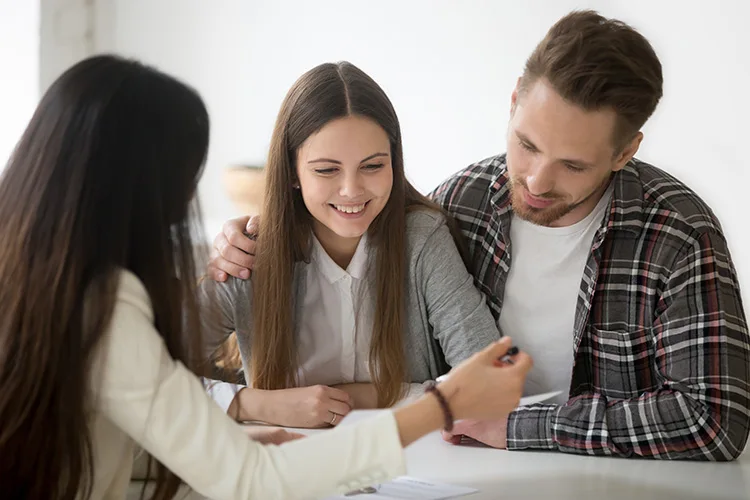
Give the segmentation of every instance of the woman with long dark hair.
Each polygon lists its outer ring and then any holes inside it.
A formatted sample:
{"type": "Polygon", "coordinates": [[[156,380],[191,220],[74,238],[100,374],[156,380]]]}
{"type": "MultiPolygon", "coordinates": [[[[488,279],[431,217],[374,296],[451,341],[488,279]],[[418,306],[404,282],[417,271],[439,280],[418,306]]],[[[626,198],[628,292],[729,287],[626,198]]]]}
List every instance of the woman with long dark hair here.
{"type": "Polygon", "coordinates": [[[403,446],[443,425],[444,418],[502,418],[517,405],[530,360],[521,353],[513,366],[498,366],[496,359],[510,347],[507,341],[496,343],[460,366],[437,390],[405,408],[330,433],[277,446],[265,446],[253,441],[207,397],[195,374],[204,373],[196,303],[192,203],[207,151],[209,131],[208,115],[199,95],[175,79],[139,63],[110,56],[98,56],[80,62],[63,74],[45,94],[0,179],[0,498],[123,498],[129,481],[136,442],[161,463],[153,497],[172,498],[182,478],[199,493],[214,498],[297,498],[314,496],[404,473],[403,446]]]}

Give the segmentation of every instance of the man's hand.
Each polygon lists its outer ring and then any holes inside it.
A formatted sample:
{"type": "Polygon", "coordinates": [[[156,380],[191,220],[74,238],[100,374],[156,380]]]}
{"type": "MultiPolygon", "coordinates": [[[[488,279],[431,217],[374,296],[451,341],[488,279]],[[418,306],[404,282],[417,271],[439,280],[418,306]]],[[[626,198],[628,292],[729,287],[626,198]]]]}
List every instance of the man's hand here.
{"type": "Polygon", "coordinates": [[[248,279],[254,263],[256,248],[256,242],[247,235],[255,237],[258,232],[259,216],[250,217],[246,216],[232,219],[224,223],[222,230],[215,238],[208,267],[208,276],[213,280],[222,282],[226,280],[229,275],[242,279],[248,279]]]}
{"type": "Polygon", "coordinates": [[[493,448],[506,449],[507,418],[499,421],[491,421],[463,420],[455,424],[451,433],[442,432],[443,439],[448,442],[457,445],[461,444],[461,439],[465,436],[475,440],[493,448]]]}

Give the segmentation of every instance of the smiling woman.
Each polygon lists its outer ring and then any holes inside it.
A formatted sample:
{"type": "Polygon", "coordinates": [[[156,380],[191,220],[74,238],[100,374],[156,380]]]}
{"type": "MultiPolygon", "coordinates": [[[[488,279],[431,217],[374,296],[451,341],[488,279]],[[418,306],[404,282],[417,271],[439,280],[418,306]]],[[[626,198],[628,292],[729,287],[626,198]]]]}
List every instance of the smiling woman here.
{"type": "Polygon", "coordinates": [[[463,262],[454,237],[451,220],[407,182],[404,172],[400,126],[391,102],[375,81],[347,62],[321,65],[304,74],[294,85],[281,106],[268,155],[263,213],[258,238],[259,249],[251,283],[234,280],[223,283],[203,282],[206,307],[218,298],[219,315],[205,315],[204,333],[213,340],[209,349],[221,344],[230,332],[236,331],[249,388],[218,398],[235,418],[301,427],[333,426],[352,409],[391,406],[499,337],[496,325],[463,262]]]}
{"type": "Polygon", "coordinates": [[[313,230],[321,245],[339,266],[346,269],[361,238],[388,202],[393,184],[393,173],[388,135],[374,120],[359,116],[347,116],[332,121],[308,138],[302,145],[298,153],[297,171],[298,183],[305,205],[313,218],[313,230]]]}

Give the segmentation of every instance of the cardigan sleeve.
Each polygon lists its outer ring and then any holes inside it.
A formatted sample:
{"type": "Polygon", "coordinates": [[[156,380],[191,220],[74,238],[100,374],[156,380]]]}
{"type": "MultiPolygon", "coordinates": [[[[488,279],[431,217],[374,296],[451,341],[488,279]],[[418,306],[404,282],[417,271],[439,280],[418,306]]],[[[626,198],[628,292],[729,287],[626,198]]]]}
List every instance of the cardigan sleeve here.
{"type": "Polygon", "coordinates": [[[340,428],[279,446],[264,446],[250,440],[242,431],[206,394],[199,380],[180,363],[171,358],[163,340],[154,327],[150,303],[144,287],[132,274],[124,273],[111,324],[100,345],[95,361],[101,369],[94,396],[98,411],[201,494],[215,499],[280,498],[310,498],[335,492],[342,493],[404,474],[405,461],[394,416],[390,411],[357,424],[340,428]]]}

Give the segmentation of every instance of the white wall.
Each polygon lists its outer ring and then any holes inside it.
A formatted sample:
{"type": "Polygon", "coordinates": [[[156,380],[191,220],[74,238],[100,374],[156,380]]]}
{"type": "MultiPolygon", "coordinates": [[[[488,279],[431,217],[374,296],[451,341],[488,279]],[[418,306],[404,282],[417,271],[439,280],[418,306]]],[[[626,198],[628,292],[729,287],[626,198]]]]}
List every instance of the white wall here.
{"type": "Polygon", "coordinates": [[[39,5],[36,1],[26,0],[0,0],[0,172],[4,169],[10,155],[33,112],[38,97],[39,77],[39,5]]]}
{"type": "Polygon", "coordinates": [[[50,84],[68,67],[93,53],[95,49],[94,30],[94,0],[14,0],[18,2],[40,3],[40,14],[39,87],[42,93],[46,91],[50,84]]]}
{"type": "Polygon", "coordinates": [[[750,287],[750,241],[748,237],[747,174],[744,161],[750,106],[748,99],[750,40],[745,22],[749,9],[745,1],[688,2],[539,0],[526,2],[479,0],[382,0],[374,3],[331,0],[309,1],[99,0],[110,12],[109,40],[100,46],[138,56],[188,80],[205,96],[213,119],[213,136],[208,168],[200,190],[211,233],[222,220],[234,214],[220,186],[221,169],[236,162],[262,163],[278,108],[287,89],[302,72],[321,62],[346,59],[360,66],[385,88],[399,113],[403,130],[407,173],[417,187],[426,192],[448,175],[472,162],[505,150],[504,138],[510,93],[527,55],[554,21],[573,8],[593,8],[631,23],[651,40],[664,65],[666,96],[646,130],[646,138],[639,156],[681,177],[708,201],[723,222],[745,288],[750,287]]]}

